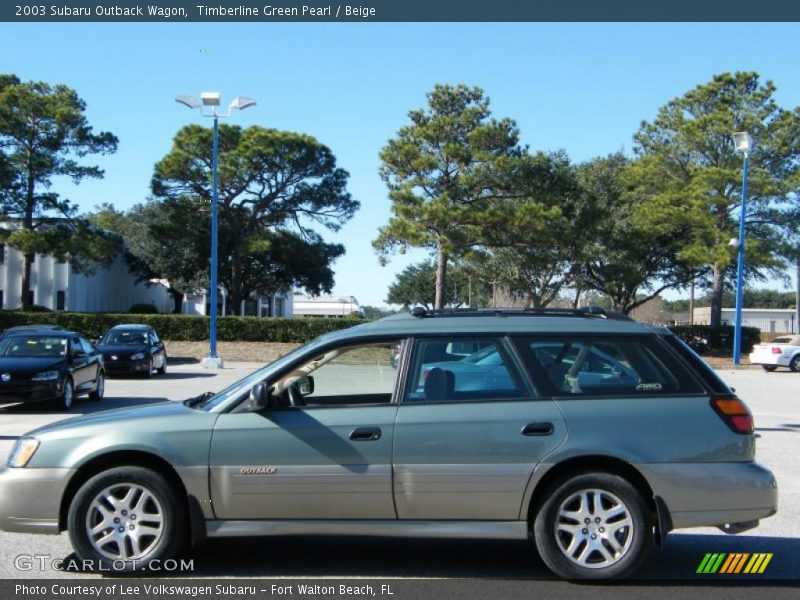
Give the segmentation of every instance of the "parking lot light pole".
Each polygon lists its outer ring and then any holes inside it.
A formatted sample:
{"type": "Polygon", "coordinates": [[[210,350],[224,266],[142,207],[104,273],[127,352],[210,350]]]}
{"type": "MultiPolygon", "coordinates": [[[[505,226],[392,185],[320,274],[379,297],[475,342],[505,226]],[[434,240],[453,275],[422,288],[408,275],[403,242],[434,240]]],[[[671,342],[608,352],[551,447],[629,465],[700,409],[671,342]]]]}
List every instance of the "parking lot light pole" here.
{"type": "Polygon", "coordinates": [[[733,133],[735,149],[743,154],[744,160],[743,164],[742,187],[738,244],[735,320],[733,350],[733,365],[739,365],[741,361],[741,340],[743,289],[744,256],[745,244],[745,226],[749,156],[753,146],[752,137],[746,132],[733,133]]]}
{"type": "Polygon", "coordinates": [[[220,92],[202,92],[200,102],[190,95],[181,95],[174,98],[177,102],[191,109],[199,109],[202,115],[213,119],[212,166],[211,238],[210,275],[210,291],[209,356],[202,361],[202,365],[206,368],[223,368],[223,362],[217,353],[217,298],[219,293],[218,280],[218,155],[218,121],[220,117],[227,117],[231,115],[233,110],[243,110],[256,104],[255,100],[245,97],[236,97],[229,105],[225,113],[219,113],[220,99],[220,92]]]}

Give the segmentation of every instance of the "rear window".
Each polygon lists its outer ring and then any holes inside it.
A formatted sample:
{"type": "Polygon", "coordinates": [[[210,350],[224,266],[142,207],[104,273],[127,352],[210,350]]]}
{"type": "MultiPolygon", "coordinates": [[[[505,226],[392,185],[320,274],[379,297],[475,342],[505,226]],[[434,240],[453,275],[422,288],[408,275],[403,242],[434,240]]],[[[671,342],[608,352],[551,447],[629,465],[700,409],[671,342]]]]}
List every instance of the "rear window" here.
{"type": "Polygon", "coordinates": [[[515,343],[531,368],[534,379],[556,396],[600,396],[678,394],[702,393],[701,389],[695,380],[666,349],[650,337],[550,337],[517,339],[515,343]]]}

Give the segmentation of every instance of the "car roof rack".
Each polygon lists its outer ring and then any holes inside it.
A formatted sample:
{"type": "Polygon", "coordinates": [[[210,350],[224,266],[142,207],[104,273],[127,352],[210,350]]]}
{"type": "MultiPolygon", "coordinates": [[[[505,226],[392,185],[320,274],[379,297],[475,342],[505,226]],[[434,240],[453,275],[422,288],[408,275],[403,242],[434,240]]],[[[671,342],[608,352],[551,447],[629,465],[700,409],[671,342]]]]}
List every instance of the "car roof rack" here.
{"type": "Polygon", "coordinates": [[[523,308],[519,309],[511,308],[463,308],[427,309],[421,306],[415,306],[410,311],[411,316],[419,318],[466,317],[474,317],[493,316],[498,317],[521,316],[581,317],[602,318],[616,320],[633,321],[629,316],[617,311],[607,310],[597,306],[590,306],[575,308],[523,308]]]}

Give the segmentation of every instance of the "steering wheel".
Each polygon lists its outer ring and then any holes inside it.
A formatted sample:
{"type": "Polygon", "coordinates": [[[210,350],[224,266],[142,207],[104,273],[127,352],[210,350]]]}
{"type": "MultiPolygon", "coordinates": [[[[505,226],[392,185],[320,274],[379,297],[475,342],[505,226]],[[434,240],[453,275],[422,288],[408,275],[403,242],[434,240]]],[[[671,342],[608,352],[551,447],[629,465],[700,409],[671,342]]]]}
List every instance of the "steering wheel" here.
{"type": "Polygon", "coordinates": [[[287,386],[287,394],[289,401],[290,406],[295,407],[306,406],[305,400],[300,391],[296,383],[293,383],[287,386]]]}

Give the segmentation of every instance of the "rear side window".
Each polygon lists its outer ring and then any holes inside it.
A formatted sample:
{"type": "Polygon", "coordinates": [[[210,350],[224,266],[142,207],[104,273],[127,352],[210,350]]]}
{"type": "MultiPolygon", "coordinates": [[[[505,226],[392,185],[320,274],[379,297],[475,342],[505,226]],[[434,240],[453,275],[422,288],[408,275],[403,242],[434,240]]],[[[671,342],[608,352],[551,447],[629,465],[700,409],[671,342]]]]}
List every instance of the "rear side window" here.
{"type": "Polygon", "coordinates": [[[667,335],[662,338],[693,368],[696,373],[713,392],[719,394],[727,394],[732,393],[730,389],[701,357],[676,335],[667,335]]]}
{"type": "Polygon", "coordinates": [[[438,338],[418,340],[415,345],[404,402],[467,402],[512,399],[531,396],[523,386],[521,379],[500,340],[495,338],[438,338]]]}
{"type": "Polygon", "coordinates": [[[650,337],[622,337],[614,338],[592,337],[554,337],[538,339],[521,339],[515,340],[521,354],[525,357],[535,379],[556,396],[640,396],[666,394],[698,393],[702,391],[696,381],[666,350],[650,337]]]}

